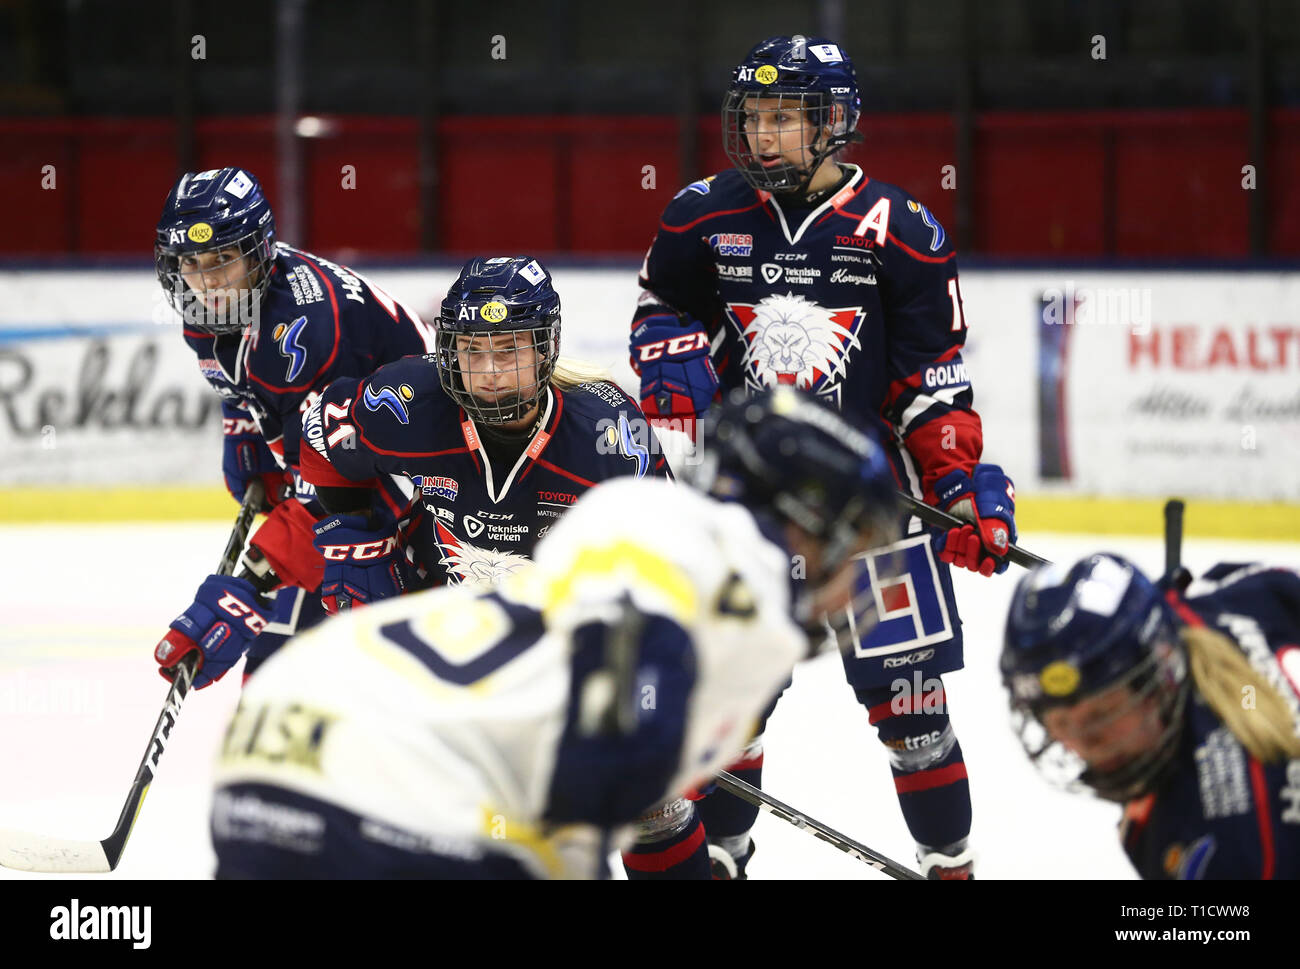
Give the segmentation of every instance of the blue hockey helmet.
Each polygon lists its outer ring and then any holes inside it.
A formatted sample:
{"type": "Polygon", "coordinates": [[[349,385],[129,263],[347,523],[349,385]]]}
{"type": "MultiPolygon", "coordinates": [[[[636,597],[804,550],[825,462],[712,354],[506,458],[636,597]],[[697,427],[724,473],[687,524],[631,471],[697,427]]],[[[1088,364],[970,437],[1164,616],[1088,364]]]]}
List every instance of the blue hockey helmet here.
{"type": "Polygon", "coordinates": [[[533,257],[474,257],[466,263],[442,302],[436,326],[436,354],[442,388],[473,418],[491,427],[519,421],[540,401],[548,386],[558,357],[560,334],[560,300],[547,269],[533,257]]]}
{"type": "Polygon", "coordinates": [[[254,321],[270,281],[274,258],[275,225],[272,211],[255,176],[241,169],[229,167],[183,175],[167,196],[156,230],[155,261],[158,278],[169,300],[186,323],[212,333],[240,332],[254,321]]]}
{"type": "MultiPolygon", "coordinates": [[[[796,613],[805,626],[824,633],[823,616],[806,614],[814,594],[855,555],[895,540],[900,519],[894,474],[874,431],[860,427],[805,392],[784,385],[753,394],[738,388],[707,415],[700,432],[700,459],[686,477],[696,487],[720,499],[738,501],[758,515],[796,526],[818,543],[821,559],[815,570],[809,567],[802,601],[796,601],[796,613]]],[[[876,621],[871,603],[857,602],[849,608],[858,629],[869,629],[876,621]]]]}
{"type": "Polygon", "coordinates": [[[1016,730],[1031,759],[1053,780],[1065,787],[1087,787],[1106,799],[1125,801],[1151,788],[1178,748],[1188,684],[1186,653],[1178,635],[1178,622],[1160,590],[1131,562],[1118,555],[1091,554],[1067,570],[1061,565],[1043,566],[1022,578],[1014,593],[1007,620],[1000,667],[1004,685],[1008,688],[1016,730]]]}
{"type": "Polygon", "coordinates": [[[851,60],[840,46],[824,38],[796,35],[771,37],[755,46],[735,69],[721,109],[724,149],[729,159],[755,189],[777,192],[797,192],[804,188],[823,161],[845,145],[860,137],[855,132],[861,110],[856,76],[851,60]],[[794,165],[773,148],[771,154],[764,154],[757,138],[770,130],[758,127],[769,113],[784,128],[779,116],[786,113],[801,124],[805,122],[813,129],[800,146],[783,145],[786,150],[802,147],[803,163],[794,165]]]}

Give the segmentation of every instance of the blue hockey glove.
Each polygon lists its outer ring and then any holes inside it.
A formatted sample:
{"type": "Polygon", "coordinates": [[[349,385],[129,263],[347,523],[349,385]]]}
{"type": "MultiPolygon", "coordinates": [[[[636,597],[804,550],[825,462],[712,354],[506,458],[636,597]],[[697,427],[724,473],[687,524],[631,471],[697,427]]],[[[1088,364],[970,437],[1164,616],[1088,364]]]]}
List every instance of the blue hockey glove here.
{"type": "Polygon", "coordinates": [[[324,558],[324,573],[320,595],[326,611],[332,614],[348,608],[403,594],[413,587],[413,574],[397,532],[396,522],[375,527],[367,517],[359,515],[336,515],[316,523],[314,545],[324,558]]]}
{"type": "Polygon", "coordinates": [[[174,621],[155,649],[155,658],[160,666],[160,674],[169,681],[174,679],[176,666],[185,655],[198,650],[199,663],[193,684],[194,688],[201,689],[220,679],[238,661],[265,626],[271,613],[270,603],[259,597],[250,581],[232,576],[211,575],[201,584],[194,602],[174,621]]]}
{"type": "Polygon", "coordinates": [[[641,378],[641,406],[648,419],[692,419],[704,413],[717,396],[719,383],[710,355],[710,344],[703,324],[692,318],[666,314],[643,317],[630,335],[631,364],[641,378]]]}
{"type": "Polygon", "coordinates": [[[936,548],[942,561],[986,575],[1005,572],[1009,564],[1005,556],[1010,546],[1016,542],[1017,534],[1014,519],[1014,485],[998,465],[977,464],[972,476],[963,471],[953,471],[938,480],[933,487],[939,506],[971,524],[951,529],[939,538],[936,548]]]}
{"type": "Polygon", "coordinates": [[[227,488],[236,500],[242,502],[245,490],[251,481],[259,478],[263,480],[266,497],[261,510],[266,510],[278,503],[284,496],[286,481],[285,473],[266,443],[248,411],[239,408],[227,401],[222,401],[223,431],[223,457],[222,468],[227,488]]]}

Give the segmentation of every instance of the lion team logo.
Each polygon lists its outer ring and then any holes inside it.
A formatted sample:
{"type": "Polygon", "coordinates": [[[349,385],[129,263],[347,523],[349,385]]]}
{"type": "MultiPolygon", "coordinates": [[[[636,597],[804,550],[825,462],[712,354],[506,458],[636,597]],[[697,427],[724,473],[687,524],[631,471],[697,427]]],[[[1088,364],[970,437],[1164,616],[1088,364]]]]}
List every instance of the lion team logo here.
{"type": "Polygon", "coordinates": [[[746,384],[753,390],[785,385],[812,392],[838,406],[841,384],[846,372],[849,353],[860,346],[858,331],[865,314],[861,307],[829,309],[801,295],[768,295],[757,304],[730,303],[726,308],[727,315],[737,329],[744,343],[746,384]]]}
{"type": "Polygon", "coordinates": [[[457,584],[466,583],[473,585],[495,585],[507,576],[528,565],[529,559],[516,553],[482,548],[463,541],[440,522],[434,521],[436,539],[442,555],[438,564],[447,569],[451,581],[457,584]]]}

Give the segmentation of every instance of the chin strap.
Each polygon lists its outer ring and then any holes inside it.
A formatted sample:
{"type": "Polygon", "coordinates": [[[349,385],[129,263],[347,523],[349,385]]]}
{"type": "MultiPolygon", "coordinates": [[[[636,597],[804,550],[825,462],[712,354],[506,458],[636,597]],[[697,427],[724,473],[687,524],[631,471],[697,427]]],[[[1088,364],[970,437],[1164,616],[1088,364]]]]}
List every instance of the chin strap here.
{"type": "Polygon", "coordinates": [[[535,434],[541,425],[543,417],[540,407],[537,417],[533,424],[526,429],[519,431],[508,431],[497,425],[489,424],[485,422],[479,425],[478,428],[483,436],[491,439],[495,442],[508,445],[522,445],[529,441],[535,434]]]}
{"type": "Polygon", "coordinates": [[[782,200],[800,207],[815,207],[831,197],[848,183],[853,174],[850,170],[836,162],[835,163],[840,172],[840,176],[831,187],[811,194],[807,193],[807,186],[811,179],[798,189],[776,193],[782,200]]]}

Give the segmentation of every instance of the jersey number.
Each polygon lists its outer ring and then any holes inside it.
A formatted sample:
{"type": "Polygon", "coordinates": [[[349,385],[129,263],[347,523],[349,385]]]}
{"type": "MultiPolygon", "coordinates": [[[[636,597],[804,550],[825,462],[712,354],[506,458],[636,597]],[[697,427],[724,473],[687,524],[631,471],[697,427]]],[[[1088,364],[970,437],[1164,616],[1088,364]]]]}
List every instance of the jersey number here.
{"type": "Polygon", "coordinates": [[[493,595],[475,599],[451,612],[433,612],[417,622],[407,620],[386,624],[378,630],[384,638],[413,656],[440,680],[460,686],[468,686],[491,675],[537,642],[542,632],[540,615],[530,613],[531,622],[515,622],[493,595]]]}
{"type": "Polygon", "coordinates": [[[953,315],[952,316],[952,331],[957,332],[965,326],[956,278],[952,278],[948,280],[948,293],[952,302],[953,315]]]}
{"type": "MultiPolygon", "coordinates": [[[[341,440],[352,434],[355,430],[352,424],[340,424],[327,438],[327,445],[332,448],[341,440]]],[[[327,425],[330,420],[339,420],[348,416],[348,407],[330,403],[326,403],[324,407],[324,414],[327,425]]]]}

